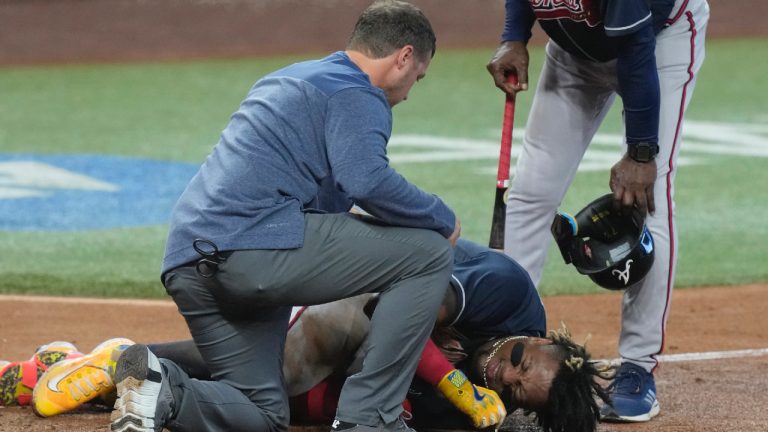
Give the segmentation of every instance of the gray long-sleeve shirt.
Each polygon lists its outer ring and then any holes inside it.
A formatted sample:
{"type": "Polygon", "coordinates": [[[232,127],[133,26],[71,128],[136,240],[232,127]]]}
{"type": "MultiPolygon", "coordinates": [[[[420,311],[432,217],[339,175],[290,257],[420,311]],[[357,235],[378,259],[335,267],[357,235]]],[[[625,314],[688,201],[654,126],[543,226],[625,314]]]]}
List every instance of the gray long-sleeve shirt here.
{"type": "Polygon", "coordinates": [[[389,166],[386,149],[392,126],[391,109],[382,90],[373,86],[367,75],[354,64],[344,52],[337,52],[323,59],[295,64],[265,76],[254,85],[221,135],[220,140],[185,190],[173,210],[162,272],[200,258],[192,247],[193,240],[200,238],[213,241],[221,251],[244,249],[288,249],[301,247],[304,239],[304,210],[313,209],[329,212],[348,211],[352,202],[388,224],[436,230],[447,238],[455,226],[455,215],[439,198],[412,185],[389,166]]]}

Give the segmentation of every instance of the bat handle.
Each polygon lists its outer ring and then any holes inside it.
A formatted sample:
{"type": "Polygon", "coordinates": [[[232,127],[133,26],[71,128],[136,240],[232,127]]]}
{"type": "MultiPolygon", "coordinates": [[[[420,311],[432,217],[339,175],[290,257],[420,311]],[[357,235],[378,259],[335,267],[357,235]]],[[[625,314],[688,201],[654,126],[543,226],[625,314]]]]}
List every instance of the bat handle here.
{"type": "MultiPolygon", "coordinates": [[[[500,155],[497,176],[497,186],[492,220],[489,247],[493,249],[500,250],[504,250],[504,239],[506,208],[506,193],[509,186],[512,138],[512,133],[514,120],[515,94],[507,94],[505,102],[502,130],[500,155]]],[[[514,73],[507,76],[507,81],[513,83],[517,83],[517,77],[514,73]]]]}
{"type": "MultiPolygon", "coordinates": [[[[504,188],[508,187],[509,181],[509,172],[511,156],[511,152],[513,129],[515,110],[515,94],[506,94],[502,128],[500,159],[497,175],[497,188],[504,188]]],[[[514,73],[507,76],[507,81],[513,83],[517,83],[517,77],[514,73]]]]}

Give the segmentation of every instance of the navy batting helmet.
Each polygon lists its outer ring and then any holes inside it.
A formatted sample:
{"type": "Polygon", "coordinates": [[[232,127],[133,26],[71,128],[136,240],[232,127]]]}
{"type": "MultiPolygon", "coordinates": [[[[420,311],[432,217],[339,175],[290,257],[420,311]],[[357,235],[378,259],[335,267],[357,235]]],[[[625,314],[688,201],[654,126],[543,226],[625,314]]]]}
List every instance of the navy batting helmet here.
{"type": "Polygon", "coordinates": [[[654,245],[652,237],[644,222],[644,215],[636,209],[626,214],[614,208],[612,194],[607,194],[593,201],[573,217],[561,212],[557,213],[551,226],[551,230],[566,263],[573,264],[579,273],[587,275],[599,286],[613,290],[623,289],[643,279],[651,268],[654,258],[654,245]]]}

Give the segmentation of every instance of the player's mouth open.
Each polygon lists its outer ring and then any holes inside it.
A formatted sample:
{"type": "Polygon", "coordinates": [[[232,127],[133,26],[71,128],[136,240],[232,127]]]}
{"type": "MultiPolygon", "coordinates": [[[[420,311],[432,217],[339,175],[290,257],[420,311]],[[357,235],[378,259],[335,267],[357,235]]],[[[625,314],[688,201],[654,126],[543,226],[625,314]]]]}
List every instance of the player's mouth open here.
{"type": "Polygon", "coordinates": [[[485,375],[484,379],[490,388],[497,388],[497,385],[500,381],[501,363],[500,359],[493,357],[495,358],[491,358],[485,371],[485,375]]]}

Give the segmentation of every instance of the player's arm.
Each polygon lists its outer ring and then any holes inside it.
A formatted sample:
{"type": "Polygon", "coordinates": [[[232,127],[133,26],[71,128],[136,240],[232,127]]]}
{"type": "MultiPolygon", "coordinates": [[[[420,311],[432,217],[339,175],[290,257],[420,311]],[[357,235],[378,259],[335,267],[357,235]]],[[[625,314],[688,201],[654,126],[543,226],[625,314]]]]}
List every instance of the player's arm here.
{"type": "Polygon", "coordinates": [[[502,42],[486,67],[492,76],[497,87],[508,93],[515,93],[522,90],[527,90],[528,84],[528,65],[529,59],[527,47],[527,43],[531,36],[531,31],[535,18],[533,11],[527,0],[506,0],[505,7],[506,12],[504,30],[502,34],[502,42]],[[513,73],[517,75],[519,81],[515,84],[507,82],[506,76],[513,73]]]}
{"type": "Polygon", "coordinates": [[[506,409],[496,391],[473,385],[462,371],[453,367],[433,341],[429,339],[426,345],[416,371],[417,376],[433,386],[460,411],[469,417],[476,428],[483,428],[501,424],[506,416],[506,409]]]}
{"type": "MultiPolygon", "coordinates": [[[[479,428],[500,425],[506,416],[506,408],[497,393],[492,390],[475,386],[469,381],[464,373],[454,367],[431,337],[427,342],[417,365],[416,376],[437,389],[457,409],[469,417],[474,425],[479,428]]],[[[456,312],[456,298],[453,289],[449,288],[440,310],[437,325],[440,326],[452,319],[456,312]]],[[[366,316],[372,316],[378,300],[378,296],[373,296],[366,304],[364,308],[366,316]]]]}
{"type": "Polygon", "coordinates": [[[660,92],[655,53],[655,37],[650,11],[644,1],[635,0],[631,1],[609,3],[605,18],[606,34],[620,39],[620,45],[616,68],[619,88],[623,103],[625,122],[626,140],[628,148],[627,153],[612,169],[610,184],[614,197],[622,206],[629,207],[635,205],[643,211],[655,211],[653,189],[656,176],[656,164],[654,158],[659,146],[658,137],[660,102],[660,92]]]}

